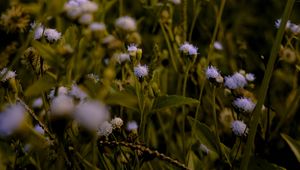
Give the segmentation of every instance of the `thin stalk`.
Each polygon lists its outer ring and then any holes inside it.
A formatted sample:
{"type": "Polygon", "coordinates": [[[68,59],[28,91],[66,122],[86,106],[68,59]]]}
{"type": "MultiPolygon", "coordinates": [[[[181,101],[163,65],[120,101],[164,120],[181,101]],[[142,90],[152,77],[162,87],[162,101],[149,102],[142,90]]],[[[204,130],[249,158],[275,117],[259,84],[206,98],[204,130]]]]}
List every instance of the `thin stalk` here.
{"type": "Polygon", "coordinates": [[[187,13],[188,9],[187,11],[188,5],[187,6],[188,2],[187,1],[189,0],[183,0],[182,5],[182,16],[183,22],[182,20],[183,28],[183,40],[186,41],[187,37],[188,23],[187,19],[188,21],[187,13]]]}
{"type": "Polygon", "coordinates": [[[216,110],[216,86],[213,86],[213,94],[212,92],[213,100],[213,116],[215,129],[215,133],[218,145],[219,145],[219,150],[221,154],[222,152],[222,148],[219,136],[218,129],[218,124],[216,110]]]}
{"type": "Polygon", "coordinates": [[[251,119],[249,135],[247,141],[245,150],[243,155],[244,155],[242,160],[240,169],[243,170],[247,170],[250,158],[253,148],[254,142],[258,124],[262,106],[264,102],[266,97],[267,91],[272,74],[277,56],[280,46],[284,33],[287,21],[291,13],[295,0],[288,0],[288,1],[285,8],[281,22],[281,24],[277,33],[275,41],[272,48],[265,73],[262,83],[262,85],[259,91],[259,98],[256,106],[254,110],[252,119],[251,119]]]}

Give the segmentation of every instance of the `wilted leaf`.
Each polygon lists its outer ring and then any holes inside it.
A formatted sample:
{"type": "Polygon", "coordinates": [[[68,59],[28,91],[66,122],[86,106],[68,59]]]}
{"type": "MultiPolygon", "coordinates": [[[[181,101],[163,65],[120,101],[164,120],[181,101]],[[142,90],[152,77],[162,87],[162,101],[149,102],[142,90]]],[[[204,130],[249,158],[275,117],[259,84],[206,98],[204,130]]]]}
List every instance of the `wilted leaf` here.
{"type": "Polygon", "coordinates": [[[163,109],[169,107],[173,107],[188,104],[197,104],[199,101],[195,99],[181,96],[174,95],[171,95],[167,96],[163,96],[156,98],[154,102],[153,107],[152,109],[155,110],[163,109]]]}
{"type": "Polygon", "coordinates": [[[37,96],[42,94],[42,93],[47,91],[54,87],[56,82],[54,81],[56,80],[49,76],[45,76],[36,81],[30,86],[27,88],[25,92],[25,96],[37,96]]]}
{"type": "Polygon", "coordinates": [[[295,155],[298,161],[300,162],[300,143],[297,141],[293,139],[287,135],[285,134],[281,134],[282,138],[286,141],[291,149],[295,155]]]}

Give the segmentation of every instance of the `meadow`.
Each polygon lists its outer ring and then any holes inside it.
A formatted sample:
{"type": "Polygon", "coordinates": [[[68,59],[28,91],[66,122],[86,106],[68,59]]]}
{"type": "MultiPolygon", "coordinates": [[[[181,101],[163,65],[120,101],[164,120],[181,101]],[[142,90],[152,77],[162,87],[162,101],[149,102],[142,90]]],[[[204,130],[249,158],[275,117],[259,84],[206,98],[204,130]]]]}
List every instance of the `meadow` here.
{"type": "Polygon", "coordinates": [[[194,170],[226,169],[257,170],[267,170],[300,169],[300,75],[300,0],[294,0],[100,0],[0,0],[0,169],[59,170],[63,169],[128,170],[134,169],[151,170],[187,169],[194,170]]]}

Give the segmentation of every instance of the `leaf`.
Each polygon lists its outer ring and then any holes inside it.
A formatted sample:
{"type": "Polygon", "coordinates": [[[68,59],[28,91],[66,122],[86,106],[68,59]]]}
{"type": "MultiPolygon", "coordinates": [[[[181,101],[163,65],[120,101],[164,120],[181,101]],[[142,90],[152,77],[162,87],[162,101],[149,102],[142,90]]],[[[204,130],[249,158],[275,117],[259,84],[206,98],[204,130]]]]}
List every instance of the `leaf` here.
{"type": "Polygon", "coordinates": [[[285,170],[285,168],[269,162],[263,159],[255,157],[252,157],[250,160],[248,167],[249,170],[277,170],[285,170]]]}
{"type": "Polygon", "coordinates": [[[193,124],[196,123],[195,126],[195,133],[194,132],[195,137],[211,151],[212,151],[220,155],[218,147],[217,140],[215,136],[209,127],[203,123],[200,122],[189,116],[188,115],[188,119],[191,125],[195,125],[193,124]]]}
{"type": "Polygon", "coordinates": [[[52,66],[57,64],[61,63],[61,60],[56,53],[56,51],[48,44],[44,44],[38,41],[32,41],[31,44],[34,48],[38,50],[39,53],[42,57],[44,59],[48,62],[47,63],[51,64],[52,66]]]}
{"type": "Polygon", "coordinates": [[[54,87],[56,82],[54,81],[56,80],[51,77],[46,75],[47,76],[44,76],[38,80],[36,81],[26,89],[25,94],[25,96],[37,96],[42,94],[42,93],[47,91],[54,87]]]}
{"type": "Polygon", "coordinates": [[[77,27],[73,26],[69,26],[71,27],[67,27],[69,28],[66,30],[64,35],[63,38],[65,40],[65,44],[69,44],[74,50],[75,48],[78,43],[78,39],[77,34],[78,36],[78,31],[77,27]]]}
{"type": "Polygon", "coordinates": [[[106,99],[106,104],[113,105],[118,105],[126,107],[137,111],[138,105],[137,106],[138,102],[136,96],[125,91],[121,91],[123,92],[114,92],[110,94],[109,95],[106,99]]]}
{"type": "Polygon", "coordinates": [[[163,96],[156,98],[153,105],[152,110],[158,110],[163,109],[169,107],[173,107],[182,105],[187,104],[195,104],[199,102],[198,100],[191,98],[180,96],[174,95],[170,95],[168,96],[163,96]]]}
{"type": "Polygon", "coordinates": [[[298,161],[299,163],[300,161],[300,143],[297,141],[293,139],[287,135],[285,134],[281,134],[282,137],[287,143],[295,155],[298,161]]]}

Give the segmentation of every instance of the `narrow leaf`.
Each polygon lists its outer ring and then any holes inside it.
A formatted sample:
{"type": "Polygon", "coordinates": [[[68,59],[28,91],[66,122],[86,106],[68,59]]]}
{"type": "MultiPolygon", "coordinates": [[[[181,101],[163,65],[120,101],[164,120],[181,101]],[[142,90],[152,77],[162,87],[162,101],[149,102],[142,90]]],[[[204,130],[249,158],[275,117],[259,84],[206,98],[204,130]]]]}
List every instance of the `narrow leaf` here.
{"type": "Polygon", "coordinates": [[[48,91],[49,90],[55,86],[55,79],[51,78],[53,77],[47,76],[45,76],[36,81],[26,89],[25,94],[25,96],[36,96],[40,95],[44,92],[48,91]]]}
{"type": "Polygon", "coordinates": [[[199,101],[195,99],[181,96],[174,95],[171,95],[167,96],[162,96],[155,99],[152,110],[158,110],[163,109],[168,107],[172,107],[179,106],[187,104],[197,104],[199,101]]]}
{"type": "Polygon", "coordinates": [[[300,161],[300,142],[297,141],[293,139],[287,135],[285,134],[281,134],[282,137],[287,143],[295,155],[298,161],[299,163],[300,161]]]}

